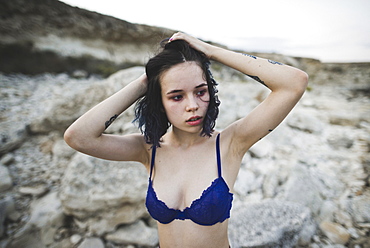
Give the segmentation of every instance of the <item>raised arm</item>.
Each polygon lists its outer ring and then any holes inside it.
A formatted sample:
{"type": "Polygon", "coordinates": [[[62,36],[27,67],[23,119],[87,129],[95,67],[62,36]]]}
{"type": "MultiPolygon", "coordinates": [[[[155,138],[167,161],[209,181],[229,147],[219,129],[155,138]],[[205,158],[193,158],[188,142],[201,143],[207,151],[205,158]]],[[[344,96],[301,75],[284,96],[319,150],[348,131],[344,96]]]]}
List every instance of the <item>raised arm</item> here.
{"type": "Polygon", "coordinates": [[[251,112],[245,117],[237,121],[224,130],[223,139],[227,138],[230,145],[237,153],[243,154],[256,142],[274,129],[275,129],[294,107],[303,94],[307,86],[308,80],[308,75],[299,69],[266,59],[259,58],[254,56],[234,52],[205,43],[195,38],[182,33],[176,33],[170,40],[183,39],[190,43],[191,46],[207,55],[211,59],[217,61],[225,65],[235,69],[251,77],[271,90],[271,92],[267,98],[251,112]]]}
{"type": "Polygon", "coordinates": [[[67,144],[76,150],[95,157],[111,160],[124,161],[137,161],[147,165],[148,157],[146,152],[144,138],[139,134],[122,135],[124,136],[104,134],[105,129],[123,112],[128,108],[138,99],[145,94],[147,87],[147,78],[145,74],[135,80],[119,91],[94,107],[74,122],[65,132],[64,137],[67,144]]]}

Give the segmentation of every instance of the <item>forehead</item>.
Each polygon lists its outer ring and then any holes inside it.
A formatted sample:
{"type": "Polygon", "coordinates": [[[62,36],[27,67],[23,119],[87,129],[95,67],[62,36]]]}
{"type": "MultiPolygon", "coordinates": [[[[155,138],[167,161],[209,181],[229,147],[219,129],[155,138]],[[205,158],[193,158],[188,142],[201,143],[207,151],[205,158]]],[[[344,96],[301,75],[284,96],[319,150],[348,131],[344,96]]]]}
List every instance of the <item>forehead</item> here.
{"type": "Polygon", "coordinates": [[[166,71],[162,74],[160,79],[161,87],[163,91],[175,89],[182,89],[184,90],[189,88],[193,88],[197,86],[201,83],[206,81],[204,77],[202,69],[197,63],[193,62],[183,62],[185,63],[178,64],[172,67],[166,71]]]}

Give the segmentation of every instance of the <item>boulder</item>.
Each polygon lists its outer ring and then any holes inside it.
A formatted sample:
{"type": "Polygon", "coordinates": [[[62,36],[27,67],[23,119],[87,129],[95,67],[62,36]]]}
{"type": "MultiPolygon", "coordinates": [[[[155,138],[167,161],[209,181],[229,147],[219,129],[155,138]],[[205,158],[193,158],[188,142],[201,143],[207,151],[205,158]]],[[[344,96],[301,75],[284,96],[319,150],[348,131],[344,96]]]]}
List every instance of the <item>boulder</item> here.
{"type": "Polygon", "coordinates": [[[305,132],[319,134],[323,131],[324,125],[324,123],[319,118],[314,115],[313,114],[311,109],[301,109],[300,111],[296,111],[293,115],[289,115],[287,119],[287,124],[292,128],[294,128],[305,132]]]}
{"type": "Polygon", "coordinates": [[[295,202],[303,205],[310,208],[314,215],[318,214],[321,207],[323,203],[323,199],[321,195],[321,190],[322,184],[317,178],[312,175],[309,170],[302,165],[295,165],[287,181],[284,186],[284,190],[282,190],[278,196],[286,201],[295,202]]]}
{"type": "Polygon", "coordinates": [[[299,243],[307,243],[315,233],[316,229],[309,209],[299,204],[273,200],[264,200],[259,203],[247,204],[242,204],[233,207],[229,224],[229,235],[231,242],[231,247],[253,247],[258,248],[287,247],[293,247],[299,243]]]}
{"type": "Polygon", "coordinates": [[[105,237],[107,241],[110,241],[116,244],[121,244],[125,245],[134,244],[142,246],[148,246],[153,247],[157,245],[159,241],[158,236],[157,228],[147,227],[143,221],[139,221],[133,224],[121,227],[113,233],[107,234],[105,237]]]}
{"type": "Polygon", "coordinates": [[[90,237],[85,239],[81,242],[81,244],[76,248],[103,248],[105,247],[103,241],[99,238],[94,237],[90,237]]]}
{"type": "Polygon", "coordinates": [[[116,162],[99,159],[79,153],[77,153],[70,162],[61,183],[60,197],[65,213],[75,217],[77,223],[81,226],[85,226],[93,233],[98,234],[102,234],[113,231],[117,225],[131,223],[142,217],[148,215],[144,203],[146,193],[148,178],[147,172],[141,164],[133,162],[116,162]]]}
{"type": "MultiPolygon", "coordinates": [[[[64,132],[69,125],[79,117],[97,104],[110,96],[141,75],[144,71],[143,67],[135,67],[128,69],[119,71],[111,76],[106,80],[98,81],[87,86],[68,90],[70,92],[64,92],[63,97],[57,98],[52,98],[46,111],[41,114],[39,118],[35,118],[29,125],[29,129],[31,133],[46,133],[57,130],[64,132]]],[[[132,117],[126,122],[131,122],[133,119],[133,115],[132,117]]]]}
{"type": "Polygon", "coordinates": [[[15,234],[15,239],[28,239],[30,233],[36,233],[43,245],[47,246],[54,243],[54,237],[60,227],[62,227],[65,223],[65,216],[63,212],[60,200],[58,198],[58,192],[52,192],[39,199],[35,199],[31,204],[31,214],[29,220],[24,227],[15,234]]]}

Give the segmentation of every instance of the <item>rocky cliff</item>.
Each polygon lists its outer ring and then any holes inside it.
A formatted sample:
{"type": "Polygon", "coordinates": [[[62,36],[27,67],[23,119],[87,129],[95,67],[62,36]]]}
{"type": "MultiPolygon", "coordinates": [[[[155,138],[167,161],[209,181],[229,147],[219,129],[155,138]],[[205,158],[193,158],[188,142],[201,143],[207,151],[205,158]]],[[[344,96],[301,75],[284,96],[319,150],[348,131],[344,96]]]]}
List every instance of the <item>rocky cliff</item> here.
{"type": "MultiPolygon", "coordinates": [[[[155,224],[143,207],[148,175],[140,164],[105,161],[77,153],[65,144],[62,135],[67,126],[91,107],[118,90],[140,75],[145,68],[138,66],[120,70],[106,79],[86,74],[99,72],[82,66],[62,67],[61,71],[38,68],[29,73],[44,72],[35,76],[21,74],[19,69],[6,71],[1,64],[0,88],[0,247],[76,247],[80,248],[157,247],[158,239],[155,224]],[[70,77],[77,68],[85,71],[80,78],[70,77]]],[[[309,88],[295,109],[277,129],[250,149],[244,157],[235,187],[235,198],[231,215],[229,235],[232,247],[282,247],[339,248],[343,247],[370,248],[370,155],[370,98],[370,64],[324,64],[317,60],[306,58],[297,58],[276,54],[254,54],[305,69],[310,75],[309,88]]],[[[1,25],[1,63],[7,59],[30,60],[22,65],[26,69],[45,55],[46,61],[55,56],[60,63],[73,60],[82,62],[86,56],[97,65],[113,66],[107,73],[118,70],[121,63],[141,65],[157,48],[158,41],[170,35],[171,31],[152,27],[131,24],[120,20],[68,6],[59,1],[0,1],[1,25]],[[17,50],[24,45],[32,48],[26,49],[17,56],[17,50]],[[8,51],[9,57],[3,56],[8,51]]],[[[246,114],[266,96],[268,90],[244,75],[213,62],[212,71],[219,84],[219,96],[222,102],[217,127],[221,129],[246,114]]],[[[132,108],[113,123],[106,132],[121,134],[139,131],[132,123],[134,114],[132,108]]]]}
{"type": "Polygon", "coordinates": [[[7,1],[1,0],[0,5],[0,71],[7,73],[17,73],[36,74],[44,72],[72,72],[76,70],[84,70],[90,73],[95,73],[107,75],[120,69],[134,65],[143,64],[157,46],[159,40],[170,36],[173,32],[167,29],[142,25],[134,24],[108,16],[70,6],[56,0],[36,0],[32,1],[22,0],[7,1]]]}

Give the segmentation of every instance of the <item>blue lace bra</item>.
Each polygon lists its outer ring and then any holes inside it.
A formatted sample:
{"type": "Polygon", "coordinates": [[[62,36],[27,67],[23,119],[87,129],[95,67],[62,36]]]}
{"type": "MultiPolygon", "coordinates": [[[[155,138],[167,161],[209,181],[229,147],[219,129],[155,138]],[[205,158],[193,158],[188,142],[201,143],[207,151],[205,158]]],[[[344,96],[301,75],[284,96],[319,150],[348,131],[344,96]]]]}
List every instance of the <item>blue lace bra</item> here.
{"type": "Polygon", "coordinates": [[[230,189],[221,175],[221,162],[219,142],[219,134],[216,140],[216,148],[218,172],[218,176],[207,189],[203,191],[201,197],[193,201],[189,207],[187,207],[183,210],[169,208],[164,202],[158,199],[153,187],[152,174],[155,159],[156,147],[153,145],[149,182],[146,200],[146,206],[150,215],[156,220],[163,224],[167,224],[176,219],[182,220],[189,219],[200,225],[210,226],[223,221],[230,217],[230,212],[232,204],[233,194],[228,190],[230,189]]]}

